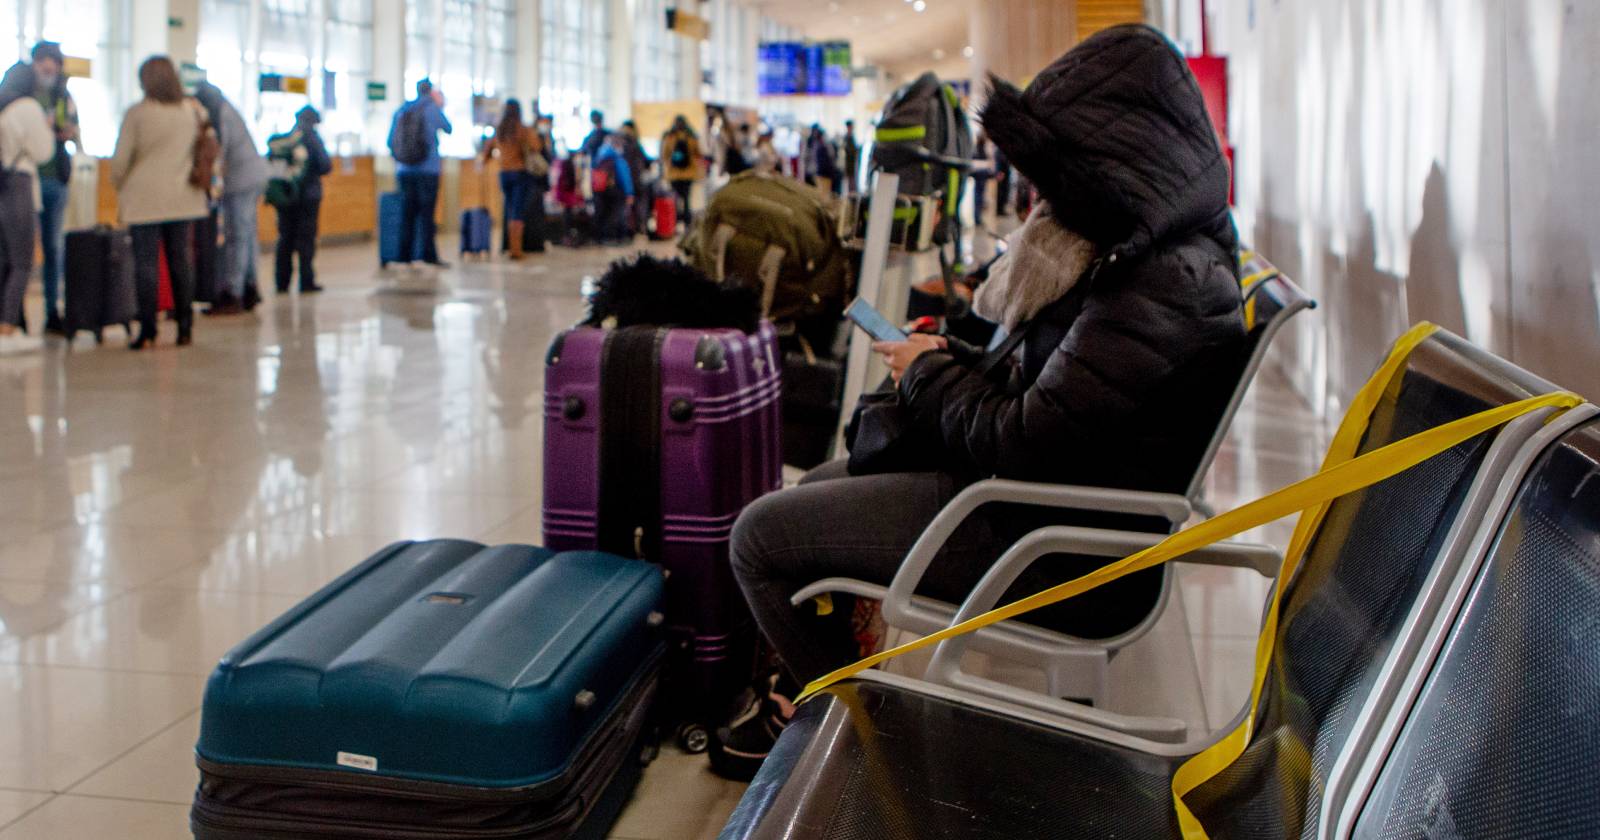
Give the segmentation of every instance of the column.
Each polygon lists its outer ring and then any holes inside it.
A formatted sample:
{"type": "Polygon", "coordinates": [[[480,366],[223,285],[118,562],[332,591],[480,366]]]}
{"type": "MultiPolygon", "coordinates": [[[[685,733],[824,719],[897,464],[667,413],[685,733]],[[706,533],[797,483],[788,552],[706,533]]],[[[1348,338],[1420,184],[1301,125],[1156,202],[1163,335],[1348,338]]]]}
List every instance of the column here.
{"type": "Polygon", "coordinates": [[[632,95],[632,76],[634,15],[635,7],[633,0],[610,0],[611,35],[609,68],[608,111],[608,125],[614,129],[624,119],[631,115],[632,95]]]}
{"type": "MultiPolygon", "coordinates": [[[[515,95],[529,105],[537,99],[541,80],[539,70],[542,58],[541,0],[518,0],[516,10],[516,39],[515,95]]],[[[531,112],[528,119],[533,120],[531,112]]]]}
{"type": "Polygon", "coordinates": [[[166,45],[165,50],[175,64],[191,63],[196,60],[200,19],[200,0],[167,0],[166,27],[166,45]]]}
{"type": "Polygon", "coordinates": [[[973,6],[970,21],[970,35],[974,53],[972,60],[973,95],[976,100],[984,97],[986,75],[991,72],[1015,84],[1021,85],[1076,43],[1077,3],[1054,0],[986,0],[973,6]]]}

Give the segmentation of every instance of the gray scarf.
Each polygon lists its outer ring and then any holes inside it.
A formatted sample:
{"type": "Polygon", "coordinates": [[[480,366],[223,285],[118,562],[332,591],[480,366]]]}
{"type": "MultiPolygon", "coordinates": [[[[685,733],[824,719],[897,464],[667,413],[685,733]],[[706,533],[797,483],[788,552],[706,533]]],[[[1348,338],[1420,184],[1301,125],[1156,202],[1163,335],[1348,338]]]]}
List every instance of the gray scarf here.
{"type": "Polygon", "coordinates": [[[1010,332],[1070,291],[1094,261],[1096,253],[1093,243],[1060,225],[1054,218],[1045,202],[1039,201],[1026,222],[1008,237],[1009,251],[993,265],[987,280],[979,288],[974,299],[974,311],[982,318],[999,324],[1010,332]]]}

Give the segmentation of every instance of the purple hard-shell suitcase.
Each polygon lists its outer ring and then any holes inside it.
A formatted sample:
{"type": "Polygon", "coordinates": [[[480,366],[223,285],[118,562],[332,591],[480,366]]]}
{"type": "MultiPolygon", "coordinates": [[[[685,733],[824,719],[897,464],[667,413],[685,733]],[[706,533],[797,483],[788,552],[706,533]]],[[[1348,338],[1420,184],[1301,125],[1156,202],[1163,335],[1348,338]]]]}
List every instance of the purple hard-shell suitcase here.
{"type": "Polygon", "coordinates": [[[543,516],[546,543],[555,550],[598,549],[657,562],[667,570],[666,616],[682,651],[665,690],[684,726],[679,739],[689,749],[702,748],[706,728],[750,681],[755,632],[729,565],[728,546],[733,524],[746,504],[782,485],[780,389],[781,369],[773,327],[765,321],[755,335],[732,329],[671,329],[636,325],[615,330],[581,327],[559,334],[547,354],[543,516]]]}

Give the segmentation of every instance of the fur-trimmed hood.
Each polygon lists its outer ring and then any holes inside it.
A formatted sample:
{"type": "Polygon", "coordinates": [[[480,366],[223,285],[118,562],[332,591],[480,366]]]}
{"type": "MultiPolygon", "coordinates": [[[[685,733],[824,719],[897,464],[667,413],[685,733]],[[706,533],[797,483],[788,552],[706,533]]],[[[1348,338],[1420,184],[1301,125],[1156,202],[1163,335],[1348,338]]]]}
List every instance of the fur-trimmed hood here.
{"type": "Polygon", "coordinates": [[[991,93],[980,118],[990,138],[1051,204],[1059,221],[1097,243],[1102,253],[1130,257],[1167,238],[1202,232],[1230,251],[1237,249],[1237,237],[1228,213],[1229,172],[1197,83],[1182,56],[1164,36],[1146,25],[1125,25],[1104,30],[1079,44],[1040,73],[1024,92],[991,75],[991,93]]]}

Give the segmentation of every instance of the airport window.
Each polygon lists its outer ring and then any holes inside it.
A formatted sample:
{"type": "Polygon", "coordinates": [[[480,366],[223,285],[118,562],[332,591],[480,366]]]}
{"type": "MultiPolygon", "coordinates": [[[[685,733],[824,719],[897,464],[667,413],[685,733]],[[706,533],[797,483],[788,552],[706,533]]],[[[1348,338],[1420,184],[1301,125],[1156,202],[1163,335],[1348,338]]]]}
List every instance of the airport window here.
{"type": "Polygon", "coordinates": [[[638,0],[633,33],[634,42],[633,97],[636,102],[658,102],[681,99],[681,71],[684,37],[667,30],[665,16],[669,0],[638,0]]]}
{"type": "Polygon", "coordinates": [[[702,84],[702,96],[711,102],[752,106],[756,104],[755,63],[757,48],[757,34],[761,18],[757,12],[733,0],[715,0],[703,6],[711,22],[711,38],[702,43],[702,65],[710,74],[710,84],[702,84]]]}
{"type": "Polygon", "coordinates": [[[324,68],[323,135],[331,150],[338,154],[354,154],[366,151],[371,146],[365,141],[368,134],[386,133],[387,125],[376,125],[384,117],[366,101],[366,86],[372,79],[373,28],[371,0],[329,0],[325,34],[327,47],[324,68]]]}
{"type": "MultiPolygon", "coordinates": [[[[309,0],[261,0],[261,44],[258,56],[259,72],[307,78],[311,77],[313,31],[309,0]]],[[[256,141],[263,149],[267,136],[292,128],[294,122],[294,113],[306,104],[306,94],[277,91],[263,91],[259,94],[255,117],[256,141]]],[[[320,89],[320,83],[311,83],[310,91],[320,89]]]]}
{"type": "Polygon", "coordinates": [[[542,3],[540,97],[541,109],[552,116],[557,142],[569,150],[578,147],[589,128],[587,114],[592,109],[605,110],[609,104],[611,20],[607,3],[578,0],[548,0],[542,3]]]}
{"type": "MultiPolygon", "coordinates": [[[[90,60],[93,71],[90,77],[70,79],[69,88],[78,107],[84,147],[90,154],[107,155],[114,149],[115,135],[123,111],[130,102],[128,88],[136,95],[137,87],[126,67],[130,62],[126,26],[113,26],[113,22],[127,19],[126,0],[51,0],[38,6],[44,16],[38,27],[27,26],[21,31],[61,43],[66,54],[90,60]]],[[[5,45],[4,60],[8,64],[32,47],[33,36],[16,39],[17,55],[10,54],[10,44],[5,45]]],[[[9,13],[16,20],[17,9],[16,0],[0,0],[0,15],[9,13]]]]}

